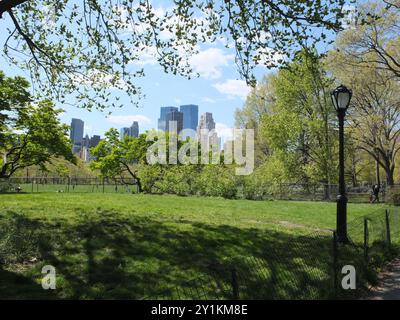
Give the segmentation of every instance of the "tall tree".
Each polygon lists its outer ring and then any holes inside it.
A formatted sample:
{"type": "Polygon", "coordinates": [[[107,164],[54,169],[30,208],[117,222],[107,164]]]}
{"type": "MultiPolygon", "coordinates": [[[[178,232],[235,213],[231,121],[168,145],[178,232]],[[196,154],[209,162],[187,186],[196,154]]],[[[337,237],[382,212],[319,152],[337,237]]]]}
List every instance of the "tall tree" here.
{"type": "Polygon", "coordinates": [[[272,76],[265,76],[262,81],[253,88],[247,97],[244,106],[241,108],[236,109],[234,116],[235,120],[235,126],[238,128],[251,129],[255,129],[255,162],[256,166],[262,163],[269,154],[269,149],[264,137],[259,132],[259,131],[263,116],[269,112],[270,107],[274,102],[275,97],[273,91],[272,85],[271,84],[272,76]]]}
{"type": "Polygon", "coordinates": [[[30,100],[30,95],[28,91],[29,83],[24,78],[20,77],[6,77],[4,73],[0,70],[0,150],[4,145],[4,135],[6,131],[8,126],[15,125],[15,122],[19,115],[24,111],[27,104],[30,100]]]}
{"type": "Polygon", "coordinates": [[[263,127],[264,133],[272,148],[291,159],[286,163],[293,166],[292,171],[295,175],[298,182],[321,182],[325,184],[333,184],[336,173],[335,159],[336,145],[335,133],[332,125],[335,118],[334,110],[330,98],[330,89],[333,82],[328,77],[323,67],[321,59],[315,51],[304,51],[285,69],[280,70],[274,79],[273,83],[276,100],[271,113],[264,118],[263,127]]]}
{"type": "Polygon", "coordinates": [[[53,103],[48,101],[41,101],[35,104],[27,104],[24,108],[23,112],[19,112],[14,124],[11,126],[7,126],[5,131],[3,132],[2,143],[0,147],[0,178],[9,178],[17,171],[31,166],[36,165],[45,170],[47,164],[55,157],[62,157],[74,163],[76,160],[72,152],[72,147],[67,136],[68,126],[60,123],[58,116],[62,110],[54,108],[53,103]]]}
{"type": "Polygon", "coordinates": [[[6,31],[9,35],[4,47],[5,55],[14,63],[30,71],[35,86],[47,96],[53,94],[62,101],[68,101],[74,94],[86,108],[120,105],[117,97],[111,94],[113,89],[120,89],[133,97],[142,94],[134,79],[143,75],[143,69],[133,65],[141,60],[144,54],[152,53],[165,71],[192,77],[188,58],[197,52],[200,44],[221,41],[234,48],[239,72],[248,82],[255,83],[251,72],[255,65],[262,64],[273,67],[281,62],[281,55],[289,56],[304,46],[327,41],[327,33],[341,29],[341,20],[346,12],[343,8],[347,0],[309,0],[305,1],[235,0],[218,1],[208,0],[177,0],[166,4],[167,9],[155,6],[148,0],[85,0],[81,1],[71,0],[0,0],[0,17],[8,19],[13,27],[6,31]]]}
{"type": "Polygon", "coordinates": [[[146,162],[146,151],[149,144],[146,140],[146,135],[142,134],[137,138],[126,136],[121,140],[117,129],[112,128],[105,133],[105,139],[102,139],[97,146],[91,149],[91,153],[95,158],[90,165],[94,169],[98,169],[104,177],[109,177],[119,179],[124,183],[129,184],[133,184],[126,178],[131,178],[138,187],[138,191],[142,193],[142,185],[141,180],[138,174],[138,164],[146,162]]]}
{"type": "Polygon", "coordinates": [[[368,68],[372,65],[379,69],[388,71],[390,76],[400,80],[400,0],[370,0],[358,6],[356,18],[352,24],[346,29],[340,33],[336,41],[336,49],[340,56],[342,63],[350,64],[368,68]]]}
{"type": "Polygon", "coordinates": [[[337,79],[349,85],[353,90],[353,96],[351,106],[349,110],[349,124],[353,129],[353,138],[356,142],[359,149],[365,151],[375,160],[378,165],[377,174],[377,182],[379,182],[379,166],[385,170],[387,185],[394,185],[394,172],[396,164],[396,158],[400,149],[399,136],[400,138],[400,98],[398,94],[400,87],[400,83],[392,79],[389,71],[380,69],[376,64],[371,64],[369,68],[357,65],[345,64],[339,63],[336,51],[331,58],[331,65],[337,79]]]}

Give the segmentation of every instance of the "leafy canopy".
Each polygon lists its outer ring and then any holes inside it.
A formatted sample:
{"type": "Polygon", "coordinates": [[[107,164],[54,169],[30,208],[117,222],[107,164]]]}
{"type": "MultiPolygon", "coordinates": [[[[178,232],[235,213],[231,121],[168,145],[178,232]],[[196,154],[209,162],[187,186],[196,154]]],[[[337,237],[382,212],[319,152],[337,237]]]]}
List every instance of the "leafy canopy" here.
{"type": "Polygon", "coordinates": [[[5,126],[5,130],[3,131],[0,149],[0,178],[8,178],[18,170],[35,165],[39,166],[42,170],[46,170],[46,164],[50,162],[53,158],[62,157],[75,164],[76,160],[72,152],[71,145],[67,135],[68,127],[60,122],[58,117],[62,110],[54,108],[53,102],[45,100],[35,104],[31,103],[25,105],[23,111],[16,113],[15,123],[11,126],[5,126]]]}
{"type": "Polygon", "coordinates": [[[19,0],[1,0],[0,5],[0,16],[10,21],[14,28],[6,31],[9,35],[4,47],[4,54],[13,63],[29,71],[36,91],[47,97],[52,96],[65,103],[75,97],[83,107],[90,109],[94,107],[101,108],[112,106],[120,106],[119,95],[112,95],[114,90],[121,90],[133,98],[143,96],[135,78],[145,75],[140,63],[144,55],[152,54],[165,71],[190,77],[194,75],[189,64],[189,58],[199,50],[201,44],[208,44],[219,41],[234,49],[239,72],[249,83],[254,84],[253,69],[258,63],[272,68],[280,64],[285,56],[289,57],[301,48],[325,41],[329,32],[340,30],[342,19],[347,11],[343,9],[346,0],[288,0],[284,1],[258,0],[179,0],[167,2],[166,8],[152,4],[149,0],[39,0],[35,1],[19,0]]]}

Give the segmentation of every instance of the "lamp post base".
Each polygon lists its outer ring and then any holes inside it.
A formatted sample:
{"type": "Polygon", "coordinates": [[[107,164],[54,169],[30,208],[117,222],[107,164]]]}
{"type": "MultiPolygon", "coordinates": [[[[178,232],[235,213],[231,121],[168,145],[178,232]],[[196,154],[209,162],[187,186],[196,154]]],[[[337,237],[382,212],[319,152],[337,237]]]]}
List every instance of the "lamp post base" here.
{"type": "Polygon", "coordinates": [[[337,241],[344,244],[349,243],[349,240],[347,234],[347,197],[344,195],[338,195],[337,198],[337,241]]]}

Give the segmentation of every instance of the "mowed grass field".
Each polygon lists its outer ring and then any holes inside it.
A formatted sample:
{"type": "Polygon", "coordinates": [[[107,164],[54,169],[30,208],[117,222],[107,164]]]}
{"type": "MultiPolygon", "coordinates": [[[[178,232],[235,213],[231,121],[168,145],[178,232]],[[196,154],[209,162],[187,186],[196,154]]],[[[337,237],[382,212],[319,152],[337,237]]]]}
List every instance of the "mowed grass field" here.
{"type": "MultiPolygon", "coordinates": [[[[191,289],[188,280],[214,277],[215,273],[210,271],[210,265],[234,263],[256,274],[253,261],[265,263],[263,277],[272,281],[280,281],[285,284],[280,288],[282,297],[289,297],[307,289],[304,284],[289,280],[300,273],[317,276],[322,282],[327,280],[327,252],[331,246],[329,229],[335,229],[336,213],[336,204],[323,202],[265,201],[231,200],[212,198],[157,195],[78,193],[60,193],[0,194],[0,298],[59,298],[104,299],[122,298],[135,299],[165,297],[175,297],[175,288],[184,287],[191,289]],[[53,265],[57,271],[57,289],[45,291],[41,287],[41,268],[45,265],[53,265]]],[[[348,204],[349,221],[382,209],[384,205],[348,204]]],[[[268,297],[269,292],[257,292],[257,280],[253,279],[253,286],[248,286],[241,291],[244,298],[268,297]]],[[[211,294],[216,292],[211,286],[206,288],[208,279],[193,285],[193,290],[209,290],[211,294]]],[[[187,293],[177,297],[191,298],[187,293]]],[[[229,273],[222,276],[229,278],[229,273]]]]}

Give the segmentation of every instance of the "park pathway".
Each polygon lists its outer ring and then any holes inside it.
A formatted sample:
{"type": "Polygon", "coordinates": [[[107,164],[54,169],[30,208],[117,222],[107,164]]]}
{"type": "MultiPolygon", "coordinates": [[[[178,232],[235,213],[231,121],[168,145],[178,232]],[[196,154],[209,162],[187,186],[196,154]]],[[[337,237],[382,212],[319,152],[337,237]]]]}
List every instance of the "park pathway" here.
{"type": "Polygon", "coordinates": [[[387,269],[379,275],[379,282],[377,287],[374,287],[366,298],[368,300],[400,300],[400,258],[397,258],[389,265],[387,269]]]}

